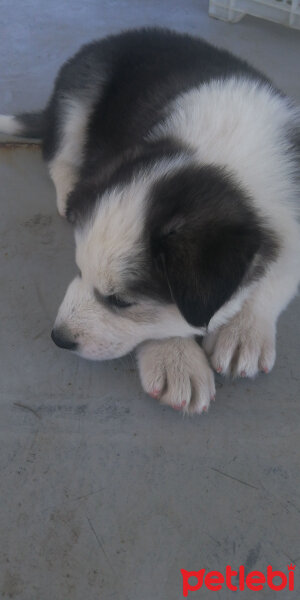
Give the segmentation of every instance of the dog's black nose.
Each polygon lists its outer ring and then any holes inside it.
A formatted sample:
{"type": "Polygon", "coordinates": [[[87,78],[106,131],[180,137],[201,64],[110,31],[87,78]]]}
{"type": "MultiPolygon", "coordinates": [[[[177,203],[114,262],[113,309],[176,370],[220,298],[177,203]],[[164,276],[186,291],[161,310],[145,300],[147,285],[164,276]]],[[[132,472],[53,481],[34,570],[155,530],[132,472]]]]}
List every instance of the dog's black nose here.
{"type": "Polygon", "coordinates": [[[51,337],[54,342],[58,347],[69,350],[75,350],[77,346],[77,343],[73,341],[72,340],[70,335],[66,329],[60,328],[62,329],[53,329],[51,333],[51,337]]]}

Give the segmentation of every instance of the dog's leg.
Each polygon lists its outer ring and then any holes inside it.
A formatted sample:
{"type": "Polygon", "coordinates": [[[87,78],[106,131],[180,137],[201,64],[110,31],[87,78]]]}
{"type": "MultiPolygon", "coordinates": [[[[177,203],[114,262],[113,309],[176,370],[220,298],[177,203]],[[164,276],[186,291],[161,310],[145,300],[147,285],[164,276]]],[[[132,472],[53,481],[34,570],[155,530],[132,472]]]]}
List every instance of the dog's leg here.
{"type": "Polygon", "coordinates": [[[290,239],[286,240],[280,256],[261,281],[257,285],[250,296],[245,302],[240,312],[233,317],[229,322],[206,336],[203,343],[204,350],[210,358],[212,365],[217,372],[227,375],[253,377],[260,371],[267,373],[271,370],[274,364],[276,355],[276,325],[278,317],[296,293],[300,276],[299,269],[299,257],[300,253],[299,232],[295,226],[290,231],[290,239]]]}
{"type": "Polygon", "coordinates": [[[90,107],[87,101],[80,100],[75,98],[65,98],[60,103],[61,105],[58,117],[58,137],[57,144],[58,148],[55,154],[48,163],[49,172],[56,188],[57,204],[58,211],[61,216],[65,216],[66,212],[68,195],[73,190],[78,178],[78,174],[82,163],[83,157],[87,123],[90,112],[90,107]]]}
{"type": "Polygon", "coordinates": [[[66,217],[67,200],[69,193],[73,190],[77,180],[77,169],[73,164],[64,160],[63,155],[58,154],[48,165],[50,175],[54,183],[56,191],[56,196],[57,210],[62,217],[66,217]]]}
{"type": "Polygon", "coordinates": [[[194,339],[190,338],[169,338],[171,339],[147,341],[137,348],[137,357],[141,381],[144,389],[147,393],[161,402],[185,413],[200,413],[207,410],[211,401],[215,396],[215,389],[213,373],[210,368],[204,352],[194,339]]]}

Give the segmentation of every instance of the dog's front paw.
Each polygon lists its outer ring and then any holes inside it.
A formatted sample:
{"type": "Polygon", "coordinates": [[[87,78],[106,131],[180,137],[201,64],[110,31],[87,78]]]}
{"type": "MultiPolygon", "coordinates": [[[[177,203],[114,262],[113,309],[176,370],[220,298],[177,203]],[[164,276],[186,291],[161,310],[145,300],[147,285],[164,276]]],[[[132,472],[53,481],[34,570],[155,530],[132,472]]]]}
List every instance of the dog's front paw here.
{"type": "Polygon", "coordinates": [[[260,371],[267,373],[271,370],[275,362],[276,350],[275,342],[276,334],[276,330],[275,323],[267,318],[259,318],[246,309],[241,309],[243,310],[230,320],[230,321],[215,332],[209,334],[204,338],[203,347],[208,356],[214,369],[220,374],[245,377],[253,377],[260,371]]]}
{"type": "Polygon", "coordinates": [[[177,338],[173,338],[161,341],[151,341],[143,343],[137,350],[137,354],[140,376],[143,387],[147,393],[161,402],[185,413],[200,413],[208,410],[210,402],[215,396],[214,376],[203,351],[193,339],[177,338]]]}

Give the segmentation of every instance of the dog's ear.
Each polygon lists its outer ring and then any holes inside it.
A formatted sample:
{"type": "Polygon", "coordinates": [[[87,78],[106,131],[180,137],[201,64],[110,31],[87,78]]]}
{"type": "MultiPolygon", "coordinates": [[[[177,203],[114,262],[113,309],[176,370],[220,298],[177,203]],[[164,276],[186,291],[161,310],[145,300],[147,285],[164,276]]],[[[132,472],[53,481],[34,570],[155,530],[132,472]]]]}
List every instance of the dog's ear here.
{"type": "Polygon", "coordinates": [[[257,253],[267,256],[272,254],[272,241],[262,226],[261,220],[257,217],[247,197],[230,177],[216,167],[187,168],[156,185],[154,189],[149,225],[152,232],[152,253],[161,278],[167,283],[172,299],[177,305],[187,322],[196,327],[207,326],[211,318],[231,297],[243,281],[257,253]]]}
{"type": "Polygon", "coordinates": [[[247,229],[247,223],[243,226],[217,226],[215,231],[210,230],[206,233],[202,230],[189,232],[189,224],[177,231],[175,230],[160,239],[160,250],[158,259],[173,300],[188,323],[196,327],[207,326],[212,317],[233,294],[241,283],[258,249],[259,242],[253,231],[247,229]]]}

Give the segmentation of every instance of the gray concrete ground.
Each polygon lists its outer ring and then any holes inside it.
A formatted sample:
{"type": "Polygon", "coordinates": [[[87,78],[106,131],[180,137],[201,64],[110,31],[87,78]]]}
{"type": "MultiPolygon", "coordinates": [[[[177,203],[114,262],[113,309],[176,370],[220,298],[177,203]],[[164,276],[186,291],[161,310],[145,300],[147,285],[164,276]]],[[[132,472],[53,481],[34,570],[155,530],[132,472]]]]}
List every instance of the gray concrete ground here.
{"type": "MultiPolygon", "coordinates": [[[[297,298],[279,321],[277,362],[272,374],[253,381],[226,381],[217,377],[218,399],[206,416],[189,419],[162,407],[142,393],[132,357],[100,364],[87,362],[55,347],[50,338],[51,327],[66,286],[74,272],[72,231],[56,214],[53,188],[36,146],[2,147],[0,153],[1,369],[0,433],[1,437],[0,598],[23,600],[178,600],[183,597],[181,570],[224,569],[227,564],[265,571],[268,564],[287,573],[287,563],[296,563],[296,587],[299,595],[300,544],[299,449],[299,324],[300,304],[297,298]]],[[[198,35],[235,51],[269,74],[278,85],[300,102],[299,66],[300,34],[260,20],[246,18],[235,26],[212,20],[207,17],[207,3],[200,0],[93,0],[0,1],[0,109],[1,113],[42,107],[48,96],[56,70],[83,42],[122,28],[145,24],[162,24],[198,35]]],[[[211,595],[218,599],[231,598],[235,593],[224,589],[211,595]]],[[[190,593],[190,598],[211,598],[208,591],[190,593]]],[[[266,588],[260,597],[274,599],[274,592],[266,588]]],[[[275,596],[286,600],[291,594],[285,590],[275,596]]],[[[250,591],[236,596],[250,599],[250,591]]]]}

